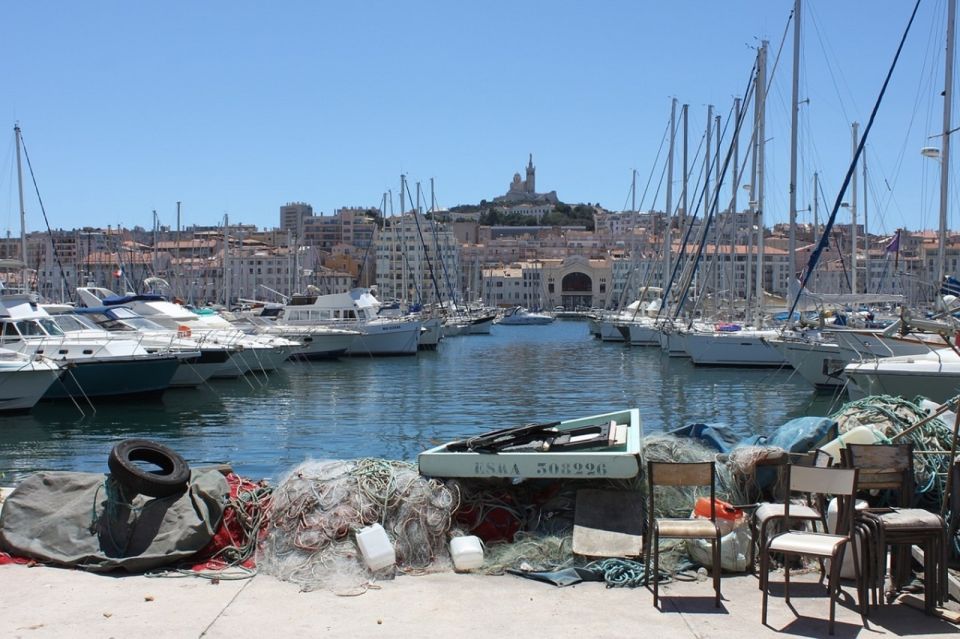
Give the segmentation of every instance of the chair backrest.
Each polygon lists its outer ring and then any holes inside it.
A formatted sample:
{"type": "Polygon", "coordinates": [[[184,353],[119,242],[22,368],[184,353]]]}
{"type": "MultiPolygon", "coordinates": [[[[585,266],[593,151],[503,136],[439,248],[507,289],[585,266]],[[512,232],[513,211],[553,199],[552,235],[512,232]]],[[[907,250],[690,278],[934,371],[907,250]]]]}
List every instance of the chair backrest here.
{"type": "Polygon", "coordinates": [[[854,468],[823,467],[790,465],[787,469],[788,475],[788,488],[784,503],[785,526],[788,530],[790,526],[790,516],[791,494],[796,492],[823,496],[830,495],[837,497],[839,505],[837,534],[848,534],[852,528],[854,508],[854,498],[857,485],[858,470],[854,468]]]}
{"type": "Polygon", "coordinates": [[[647,468],[648,498],[648,506],[649,521],[652,528],[655,510],[655,486],[670,486],[674,487],[693,486],[710,486],[711,521],[716,521],[715,479],[715,461],[699,462],[662,462],[648,461],[647,468]]]}
{"type": "Polygon", "coordinates": [[[857,490],[873,490],[892,489],[899,492],[901,506],[908,506],[913,499],[914,487],[913,454],[913,443],[904,444],[848,444],[843,450],[842,460],[846,467],[859,469],[857,490]]]}

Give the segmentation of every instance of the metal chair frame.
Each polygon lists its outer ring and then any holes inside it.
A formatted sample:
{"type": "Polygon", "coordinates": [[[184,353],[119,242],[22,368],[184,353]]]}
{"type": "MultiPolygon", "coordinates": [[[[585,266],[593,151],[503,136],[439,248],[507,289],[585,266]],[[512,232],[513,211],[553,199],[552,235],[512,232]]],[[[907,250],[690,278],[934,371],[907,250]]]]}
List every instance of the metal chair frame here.
{"type": "Polygon", "coordinates": [[[890,489],[897,492],[900,507],[892,509],[865,509],[857,519],[871,528],[875,546],[870,567],[873,578],[864,584],[870,588],[875,607],[883,604],[885,598],[875,591],[885,586],[887,546],[895,546],[892,556],[891,589],[887,596],[891,598],[910,580],[912,556],[910,547],[915,544],[924,548],[924,599],[926,612],[932,613],[935,606],[944,602],[947,582],[946,567],[947,526],[943,518],[923,510],[910,508],[914,494],[913,444],[908,443],[888,445],[849,444],[843,451],[843,463],[860,471],[857,488],[862,491],[890,489]],[[919,519],[915,525],[892,525],[890,516],[909,517],[914,512],[919,519]]]}
{"type": "MultiPolygon", "coordinates": [[[[790,569],[789,556],[808,556],[831,560],[829,573],[828,594],[830,600],[828,633],[834,635],[836,601],[840,593],[840,571],[844,552],[848,544],[856,543],[853,531],[854,498],[858,471],[854,469],[811,467],[787,465],[787,484],[784,497],[785,510],[784,531],[772,536],[766,541],[761,559],[762,623],[767,625],[770,563],[773,552],[784,554],[788,560],[784,562],[784,589],[785,601],[789,603],[790,569]],[[833,495],[838,498],[839,505],[837,534],[832,534],[791,530],[790,497],[794,492],[833,495]],[[824,548],[818,549],[803,546],[803,540],[813,543],[824,542],[824,548]]],[[[860,591],[860,567],[855,555],[854,566],[859,595],[860,591]]],[[[863,601],[860,597],[859,602],[862,620],[866,623],[863,601]]]]}

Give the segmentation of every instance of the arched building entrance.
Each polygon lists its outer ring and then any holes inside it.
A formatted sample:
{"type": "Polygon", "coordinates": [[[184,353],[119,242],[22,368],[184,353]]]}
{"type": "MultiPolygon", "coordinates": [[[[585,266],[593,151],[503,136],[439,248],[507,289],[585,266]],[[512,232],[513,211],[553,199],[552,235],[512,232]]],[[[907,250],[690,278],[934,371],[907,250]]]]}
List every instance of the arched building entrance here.
{"type": "Polygon", "coordinates": [[[581,307],[588,308],[592,306],[593,296],[593,282],[590,276],[581,272],[571,272],[564,276],[561,281],[561,295],[562,305],[567,309],[571,310],[581,307]]]}

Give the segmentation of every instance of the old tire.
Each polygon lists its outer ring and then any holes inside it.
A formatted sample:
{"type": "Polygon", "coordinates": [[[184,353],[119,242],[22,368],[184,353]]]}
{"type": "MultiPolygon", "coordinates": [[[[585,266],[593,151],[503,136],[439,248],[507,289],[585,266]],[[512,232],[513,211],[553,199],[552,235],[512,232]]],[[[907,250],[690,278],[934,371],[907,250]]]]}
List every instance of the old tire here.
{"type": "Polygon", "coordinates": [[[187,487],[190,477],[190,469],[184,458],[171,449],[154,441],[143,439],[127,439],[117,444],[111,451],[108,460],[108,466],[114,479],[122,485],[137,493],[152,497],[165,497],[184,491],[187,487]],[[143,462],[157,466],[159,470],[147,470],[135,462],[143,462]]]}

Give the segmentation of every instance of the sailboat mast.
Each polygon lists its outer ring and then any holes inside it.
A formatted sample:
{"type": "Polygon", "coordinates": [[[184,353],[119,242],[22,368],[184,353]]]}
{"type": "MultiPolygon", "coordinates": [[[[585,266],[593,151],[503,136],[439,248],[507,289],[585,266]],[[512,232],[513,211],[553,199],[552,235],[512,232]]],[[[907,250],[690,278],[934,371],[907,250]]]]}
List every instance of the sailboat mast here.
{"type": "MultiPolygon", "coordinates": [[[[850,184],[851,192],[850,215],[851,213],[851,293],[856,294],[859,292],[858,283],[858,258],[857,254],[858,240],[857,215],[857,200],[858,192],[856,167],[854,167],[850,184]]],[[[853,156],[856,160],[856,153],[859,143],[859,122],[852,122],[852,150],[853,156]]]]}
{"type": "Polygon", "coordinates": [[[671,234],[673,215],[673,172],[675,141],[677,99],[672,97],[671,104],[670,129],[670,140],[668,153],[665,220],[664,231],[664,243],[661,287],[665,287],[668,275],[672,249],[671,242],[671,234]]]}
{"type": "Polygon", "coordinates": [[[951,118],[953,74],[955,51],[955,34],[956,0],[948,0],[947,30],[946,45],[943,120],[943,127],[940,160],[940,208],[938,254],[938,277],[937,284],[938,290],[945,277],[945,247],[947,231],[947,226],[950,148],[951,118]]]}
{"type": "Polygon", "coordinates": [[[813,244],[817,244],[819,231],[818,216],[818,195],[819,189],[818,172],[814,172],[813,179],[813,244]]]}
{"type": "Polygon", "coordinates": [[[764,276],[764,239],[765,157],[765,115],[767,59],[768,43],[765,39],[761,44],[757,67],[756,98],[758,107],[757,112],[755,159],[756,163],[756,188],[758,248],[756,270],[756,314],[758,324],[764,308],[763,282],[764,276]]]}
{"type": "Polygon", "coordinates": [[[796,260],[797,240],[796,234],[797,212],[797,157],[798,135],[799,85],[801,28],[801,0],[795,0],[793,14],[794,27],[793,36],[793,51],[791,121],[790,156],[789,201],[788,278],[788,288],[790,299],[794,298],[796,294],[796,260]]]}
{"type": "Polygon", "coordinates": [[[176,287],[174,293],[175,298],[179,296],[182,292],[181,279],[182,263],[180,258],[181,256],[181,249],[180,245],[181,237],[181,202],[177,200],[177,221],[176,244],[176,269],[175,277],[176,287]]]}
{"type": "Polygon", "coordinates": [[[232,281],[230,265],[229,221],[228,214],[224,213],[224,236],[223,265],[224,289],[225,292],[224,299],[225,306],[229,312],[231,303],[231,295],[232,281]]]}
{"type": "Polygon", "coordinates": [[[16,155],[20,217],[20,246],[21,260],[24,265],[21,271],[21,288],[23,293],[29,292],[27,282],[28,278],[27,263],[27,250],[25,230],[25,204],[24,200],[21,157],[21,133],[18,122],[14,128],[15,135],[16,155]]]}
{"type": "Polygon", "coordinates": [[[864,257],[864,292],[870,294],[870,245],[868,221],[868,193],[867,170],[867,159],[866,148],[861,157],[862,166],[863,188],[863,204],[864,238],[864,246],[865,250],[864,257]]]}

